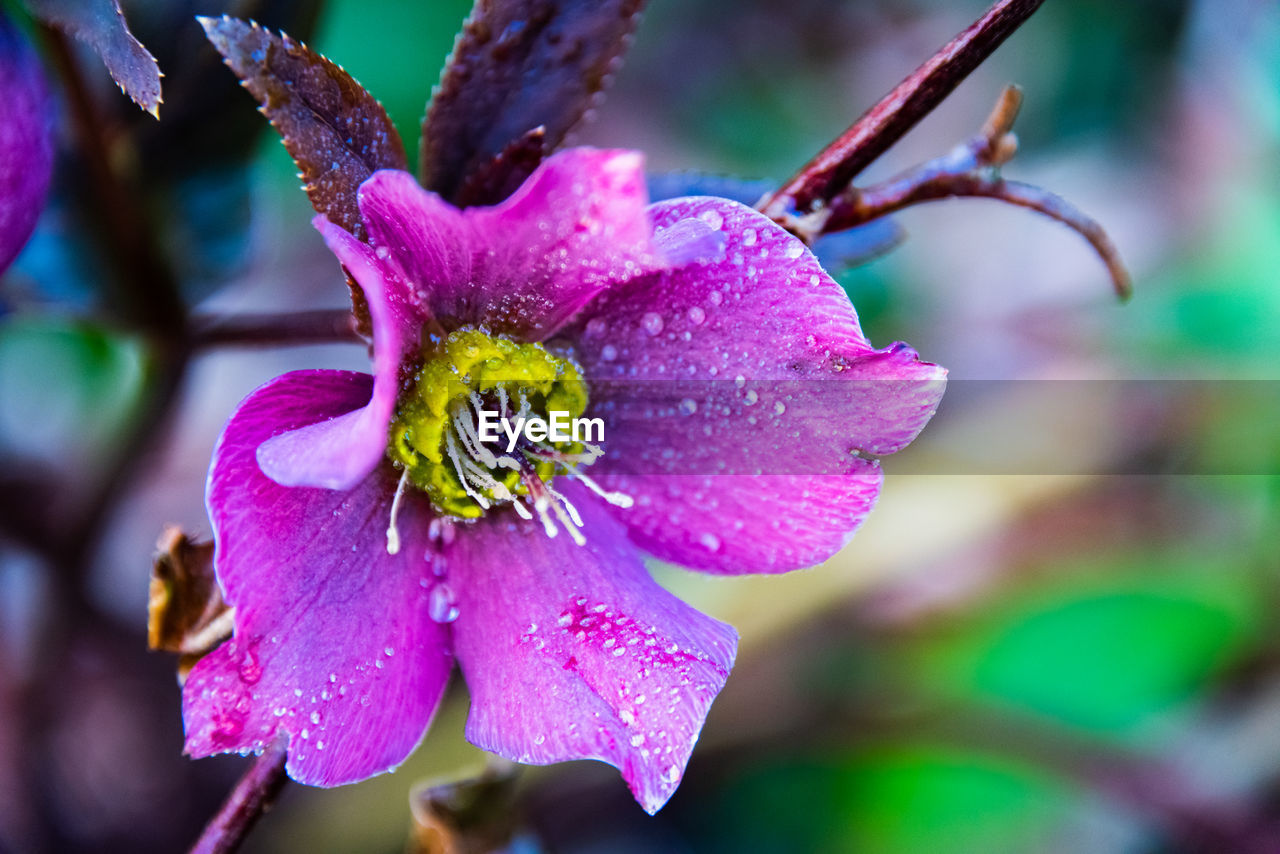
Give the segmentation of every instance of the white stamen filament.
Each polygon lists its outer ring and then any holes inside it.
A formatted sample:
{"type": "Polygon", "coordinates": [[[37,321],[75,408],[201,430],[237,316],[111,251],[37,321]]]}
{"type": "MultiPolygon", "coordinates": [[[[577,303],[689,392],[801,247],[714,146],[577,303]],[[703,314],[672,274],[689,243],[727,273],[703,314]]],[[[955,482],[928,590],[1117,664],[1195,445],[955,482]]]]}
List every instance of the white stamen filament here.
{"type": "Polygon", "coordinates": [[[634,505],[634,498],[622,492],[604,490],[597,482],[576,468],[571,468],[568,472],[570,476],[580,481],[597,495],[610,504],[626,509],[634,505]]]}
{"type": "Polygon", "coordinates": [[[396,555],[400,550],[401,544],[396,522],[400,506],[405,492],[409,477],[409,472],[407,467],[403,472],[394,495],[390,513],[389,525],[386,531],[387,543],[386,547],[388,555],[396,555]]]}
{"type": "Polygon", "coordinates": [[[448,456],[453,463],[457,477],[467,495],[477,502],[483,511],[490,509],[490,503],[487,498],[472,488],[471,484],[465,473],[461,462],[462,458],[458,448],[458,443],[452,431],[446,431],[446,443],[448,456]]]}
{"type": "Polygon", "coordinates": [[[585,546],[585,539],[579,530],[583,527],[583,521],[575,506],[547,483],[546,490],[552,501],[551,505],[557,517],[577,546],[585,546]]]}
{"type": "Polygon", "coordinates": [[[489,468],[495,467],[497,463],[496,458],[480,440],[472,420],[464,409],[460,407],[453,412],[452,420],[457,430],[458,437],[469,455],[489,468]]]}

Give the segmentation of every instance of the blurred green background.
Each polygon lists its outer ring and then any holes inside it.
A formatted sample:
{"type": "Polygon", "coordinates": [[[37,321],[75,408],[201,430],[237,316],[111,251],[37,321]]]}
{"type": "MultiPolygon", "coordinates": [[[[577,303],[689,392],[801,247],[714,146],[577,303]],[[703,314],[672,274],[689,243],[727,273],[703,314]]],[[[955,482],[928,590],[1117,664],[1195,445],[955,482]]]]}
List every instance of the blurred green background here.
{"type": "MultiPolygon", "coordinates": [[[[743,637],[737,667],[711,714],[680,791],[655,819],[643,815],[611,768],[583,762],[524,772],[516,796],[526,849],[568,852],[1272,852],[1280,849],[1280,431],[1280,6],[1246,0],[1054,0],[868,174],[873,180],[944,152],[976,131],[1006,81],[1025,87],[1020,154],[1005,173],[1064,194],[1106,225],[1134,273],[1136,298],[1116,305],[1101,266],[1078,237],[1033,214],[978,200],[933,204],[900,215],[910,238],[889,256],[852,269],[834,268],[877,346],[901,339],[952,371],[953,390],[919,443],[888,462],[882,503],[848,548],[822,568],[781,577],[714,580],[655,566],[660,578],[696,606],[736,625],[743,637]],[[1086,403],[1053,409],[1055,382],[1097,383],[1086,403]],[[1017,454],[1014,472],[987,473],[981,461],[1017,454]],[[1126,394],[1116,380],[1144,380],[1152,394],[1126,394]]],[[[163,522],[205,533],[202,482],[214,439],[238,398],[287,368],[363,365],[359,346],[200,353],[177,406],[152,432],[132,478],[111,469],[131,422],[152,417],[159,358],[131,324],[75,215],[74,164],[65,167],[35,239],[0,284],[0,448],[7,496],[0,539],[0,794],[0,841],[47,840],[87,850],[170,851],[190,840],[244,765],[239,759],[182,760],[178,693],[169,659],[141,651],[150,551],[163,522]],[[43,550],[41,536],[97,502],[102,523],[88,555],[43,550]]],[[[613,89],[577,142],[644,149],[651,168],[782,180],[983,8],[981,3],[934,0],[653,0],[613,89]]],[[[162,238],[178,262],[184,296],[207,313],[343,306],[344,283],[316,234],[290,159],[233,85],[223,94],[239,157],[190,156],[181,134],[164,140],[99,80],[125,143],[169,153],[144,170],[152,204],[173,214],[162,238]]],[[[457,776],[484,761],[462,738],[466,691],[456,683],[424,746],[395,774],[333,791],[292,787],[251,839],[247,851],[402,851],[410,829],[409,788],[426,779],[457,776]]],[[[413,152],[424,105],[470,3],[331,0],[319,11],[309,43],[345,67],[385,104],[413,152]]],[[[221,6],[141,1],[124,5],[144,43],[221,6]]],[[[210,91],[176,78],[165,108],[210,91]]]]}

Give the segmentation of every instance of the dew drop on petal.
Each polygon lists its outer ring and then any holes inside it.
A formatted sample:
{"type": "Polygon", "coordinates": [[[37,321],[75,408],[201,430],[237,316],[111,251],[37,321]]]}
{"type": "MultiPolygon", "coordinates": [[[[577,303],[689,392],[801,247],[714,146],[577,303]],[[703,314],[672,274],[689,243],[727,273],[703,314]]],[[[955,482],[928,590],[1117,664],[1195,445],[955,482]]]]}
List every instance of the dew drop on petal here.
{"type": "Polygon", "coordinates": [[[616,347],[610,344],[606,344],[601,350],[600,354],[603,361],[610,362],[614,361],[617,357],[618,353],[616,347]]]}
{"type": "Polygon", "coordinates": [[[600,318],[594,318],[586,324],[586,333],[593,335],[600,335],[605,331],[606,327],[605,321],[600,318]]]}
{"type": "Polygon", "coordinates": [[[684,398],[679,405],[679,411],[684,415],[693,415],[697,410],[697,403],[691,398],[684,398]]]}
{"type": "Polygon", "coordinates": [[[784,414],[786,410],[786,404],[780,401],[775,403],[774,410],[775,414],[780,416],[784,414]]]}
{"type": "Polygon", "coordinates": [[[803,254],[804,248],[802,244],[798,241],[790,241],[783,253],[789,259],[794,259],[798,258],[803,254]]]}
{"type": "Polygon", "coordinates": [[[706,315],[704,310],[697,306],[690,308],[688,313],[689,321],[695,326],[700,325],[705,321],[706,315]]]}
{"type": "Polygon", "coordinates": [[[451,623],[456,620],[459,614],[459,609],[453,592],[449,586],[443,582],[435,585],[429,594],[428,609],[429,615],[435,622],[444,624],[451,623]]]}
{"type": "Polygon", "coordinates": [[[701,535],[699,542],[710,551],[717,551],[719,548],[721,543],[719,538],[714,534],[708,532],[701,535]]]}
{"type": "Polygon", "coordinates": [[[700,219],[713,229],[719,230],[723,225],[723,216],[718,212],[714,210],[707,210],[698,215],[700,219]]]}
{"type": "Polygon", "coordinates": [[[648,334],[656,336],[664,329],[664,322],[661,316],[655,312],[646,312],[643,316],[641,322],[643,327],[648,334]]]}

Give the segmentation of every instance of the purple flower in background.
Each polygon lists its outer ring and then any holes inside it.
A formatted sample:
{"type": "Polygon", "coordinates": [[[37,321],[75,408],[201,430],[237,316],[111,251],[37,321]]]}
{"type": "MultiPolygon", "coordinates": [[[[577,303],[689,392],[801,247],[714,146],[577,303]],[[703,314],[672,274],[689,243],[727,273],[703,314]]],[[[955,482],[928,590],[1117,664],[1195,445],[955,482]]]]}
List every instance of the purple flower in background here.
{"type": "Polygon", "coordinates": [[[52,108],[45,79],[33,50],[10,20],[0,10],[0,108],[0,273],[7,269],[31,235],[42,207],[51,177],[53,161],[52,108]]]}
{"type": "Polygon", "coordinates": [[[398,170],[377,172],[362,185],[358,202],[369,245],[320,217],[316,227],[366,295],[374,330],[373,375],[322,370],[287,373],[252,393],[232,416],[213,456],[206,496],[216,540],[216,572],[235,613],[235,637],[196,664],[183,690],[188,751],[193,756],[258,750],[281,734],[289,735],[288,772],[300,782],[329,786],[361,780],[404,761],[427,728],[457,658],[471,695],[467,739],[514,761],[537,764],[592,757],[617,766],[646,811],[657,811],[677,787],[707,712],[735,660],[735,630],[688,607],[649,578],[640,553],[714,573],[782,572],[819,563],[839,550],[873,505],[882,479],[878,464],[855,451],[891,453],[912,440],[937,408],[946,373],[901,345],[876,351],[866,342],[848,298],[799,241],[757,211],[720,198],[684,198],[648,205],[639,154],[575,148],[548,159],[511,198],[494,207],[457,210],[398,170]],[[606,421],[603,443],[522,439],[516,448],[480,442],[480,410],[517,417],[563,411],[606,421]],[[638,383],[710,375],[736,405],[645,417],[626,414],[638,383]],[[807,401],[769,402],[755,390],[760,382],[822,380],[825,429],[796,431],[807,401]],[[795,473],[719,477],[689,462],[706,458],[730,462],[740,472],[787,457],[801,460],[795,473]]]}

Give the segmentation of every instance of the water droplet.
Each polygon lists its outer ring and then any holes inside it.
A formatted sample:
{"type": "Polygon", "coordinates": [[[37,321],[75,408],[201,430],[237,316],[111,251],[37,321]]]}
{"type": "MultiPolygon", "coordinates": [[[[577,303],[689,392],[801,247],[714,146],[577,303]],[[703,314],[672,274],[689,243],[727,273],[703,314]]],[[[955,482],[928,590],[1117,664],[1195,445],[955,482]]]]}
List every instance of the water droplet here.
{"type": "Polygon", "coordinates": [[[438,623],[446,624],[455,621],[459,614],[459,609],[453,592],[446,583],[437,583],[429,595],[428,609],[431,619],[438,623]]]}
{"type": "Polygon", "coordinates": [[[678,782],[680,778],[680,768],[675,764],[668,766],[664,773],[664,780],[673,784],[678,782]]]}
{"type": "Polygon", "coordinates": [[[757,240],[757,233],[755,229],[747,228],[742,233],[742,243],[746,246],[751,246],[755,244],[757,240]]]}
{"type": "Polygon", "coordinates": [[[600,354],[603,361],[610,362],[615,360],[618,354],[615,346],[610,344],[603,346],[600,354]]]}
{"type": "Polygon", "coordinates": [[[243,660],[240,665],[239,672],[241,678],[244,683],[248,685],[256,684],[261,678],[262,674],[262,669],[257,657],[252,649],[246,649],[243,660]]]}
{"type": "Polygon", "coordinates": [[[713,229],[720,229],[723,225],[723,218],[721,214],[714,210],[706,210],[699,215],[700,219],[713,229]]]}
{"type": "Polygon", "coordinates": [[[802,244],[797,240],[791,240],[784,251],[785,258],[794,259],[798,258],[803,254],[804,248],[802,244]]]}
{"type": "Polygon", "coordinates": [[[540,734],[534,738],[535,745],[542,745],[545,741],[545,735],[540,734]]]}
{"type": "Polygon", "coordinates": [[[720,305],[723,301],[723,294],[719,291],[713,291],[708,296],[708,301],[714,306],[720,305]]]}
{"type": "Polygon", "coordinates": [[[599,318],[594,318],[586,324],[586,332],[593,335],[601,335],[606,329],[605,321],[599,318]]]}
{"type": "Polygon", "coordinates": [[[648,334],[656,336],[664,329],[664,322],[661,316],[655,312],[648,312],[643,315],[641,322],[643,327],[648,334]]]}
{"type": "Polygon", "coordinates": [[[780,416],[784,414],[786,410],[786,404],[780,401],[775,403],[774,410],[775,414],[780,416]]]}
{"type": "Polygon", "coordinates": [[[749,406],[755,404],[758,400],[758,393],[754,390],[748,390],[744,395],[744,403],[749,406]]]}
{"type": "Polygon", "coordinates": [[[721,542],[719,538],[714,534],[708,532],[701,535],[699,542],[710,551],[716,551],[720,548],[721,542]]]}
{"type": "Polygon", "coordinates": [[[746,383],[746,378],[740,374],[734,377],[734,381],[735,387],[740,389],[744,387],[746,383]]]}
{"type": "Polygon", "coordinates": [[[706,315],[705,311],[701,307],[695,306],[690,308],[688,313],[689,321],[696,326],[701,324],[705,321],[706,315]]]}
{"type": "Polygon", "coordinates": [[[693,415],[697,410],[697,403],[691,398],[684,398],[679,405],[679,411],[684,415],[693,415]]]}
{"type": "Polygon", "coordinates": [[[320,721],[320,715],[318,711],[313,711],[310,716],[310,720],[312,724],[318,725],[320,721]]]}

